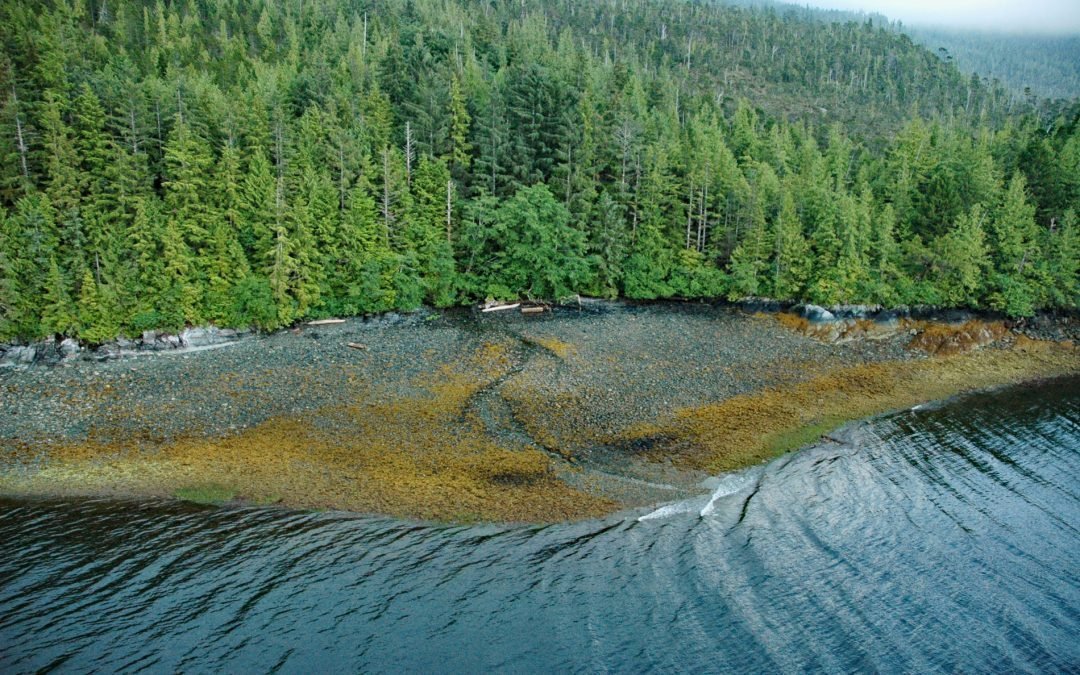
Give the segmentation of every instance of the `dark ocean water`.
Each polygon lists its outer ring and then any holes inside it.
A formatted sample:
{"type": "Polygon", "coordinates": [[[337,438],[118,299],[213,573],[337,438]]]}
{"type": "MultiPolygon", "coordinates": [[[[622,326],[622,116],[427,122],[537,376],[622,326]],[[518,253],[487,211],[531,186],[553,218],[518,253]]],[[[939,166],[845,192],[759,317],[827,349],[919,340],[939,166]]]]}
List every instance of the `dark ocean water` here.
{"type": "Polygon", "coordinates": [[[352,515],[248,508],[209,509],[167,502],[64,501],[0,502],[0,672],[69,671],[262,672],[692,671],[696,672],[799,671],[1080,671],[1080,378],[1019,388],[885,417],[856,427],[843,440],[804,450],[761,467],[715,480],[714,493],[691,501],[590,522],[543,527],[433,526],[352,515]]]}

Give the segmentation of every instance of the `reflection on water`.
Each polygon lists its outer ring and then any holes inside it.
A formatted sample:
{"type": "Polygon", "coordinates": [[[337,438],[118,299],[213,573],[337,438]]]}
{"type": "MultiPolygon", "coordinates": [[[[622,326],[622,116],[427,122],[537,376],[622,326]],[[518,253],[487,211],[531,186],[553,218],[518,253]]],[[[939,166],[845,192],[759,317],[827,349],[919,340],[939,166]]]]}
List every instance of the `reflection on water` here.
{"type": "Polygon", "coordinates": [[[431,526],[335,513],[299,513],[268,509],[209,509],[166,502],[0,502],[0,673],[40,670],[285,671],[667,670],[732,671],[861,670],[1068,671],[1080,664],[1080,384],[1074,379],[894,415],[854,429],[844,444],[829,443],[715,482],[713,495],[602,521],[545,527],[431,526]]]}

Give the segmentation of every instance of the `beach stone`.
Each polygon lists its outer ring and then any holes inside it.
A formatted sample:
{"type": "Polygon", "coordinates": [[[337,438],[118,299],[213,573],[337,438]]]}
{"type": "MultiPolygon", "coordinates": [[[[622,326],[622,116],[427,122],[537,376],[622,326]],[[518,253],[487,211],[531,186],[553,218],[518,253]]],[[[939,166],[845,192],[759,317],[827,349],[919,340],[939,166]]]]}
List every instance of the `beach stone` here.
{"type": "Polygon", "coordinates": [[[156,342],[158,335],[157,331],[151,330],[143,331],[141,341],[146,346],[152,346],[156,342]]]}

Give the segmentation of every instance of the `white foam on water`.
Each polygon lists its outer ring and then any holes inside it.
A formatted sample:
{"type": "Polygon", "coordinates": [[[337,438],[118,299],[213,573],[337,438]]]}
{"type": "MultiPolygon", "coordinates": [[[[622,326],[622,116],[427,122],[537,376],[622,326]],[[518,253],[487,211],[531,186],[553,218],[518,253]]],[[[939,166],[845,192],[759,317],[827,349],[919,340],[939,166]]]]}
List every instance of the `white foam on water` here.
{"type": "Polygon", "coordinates": [[[748,473],[739,473],[725,476],[720,480],[713,494],[706,505],[699,513],[700,517],[704,517],[715,511],[715,504],[719,499],[736,494],[753,484],[756,478],[748,473]]]}
{"type": "Polygon", "coordinates": [[[689,500],[666,505],[638,518],[638,522],[660,519],[669,518],[677,515],[696,512],[699,508],[698,504],[702,501],[699,499],[695,500],[689,500]]]}
{"type": "Polygon", "coordinates": [[[706,485],[714,490],[707,500],[701,497],[664,505],[649,513],[638,518],[638,522],[668,518],[685,514],[696,514],[700,517],[705,517],[713,512],[717,501],[740,492],[754,484],[758,476],[758,472],[750,471],[711,478],[706,481],[706,485]]]}

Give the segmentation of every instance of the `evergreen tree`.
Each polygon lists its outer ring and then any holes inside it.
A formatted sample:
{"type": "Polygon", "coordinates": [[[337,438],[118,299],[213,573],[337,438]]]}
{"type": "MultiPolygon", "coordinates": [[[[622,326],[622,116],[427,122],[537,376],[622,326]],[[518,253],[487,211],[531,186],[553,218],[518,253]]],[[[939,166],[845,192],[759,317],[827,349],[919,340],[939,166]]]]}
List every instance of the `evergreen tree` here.
{"type": "Polygon", "coordinates": [[[469,140],[471,117],[466,107],[464,95],[458,78],[454,76],[451,81],[450,92],[450,132],[451,150],[449,160],[450,169],[451,173],[458,182],[463,182],[470,167],[472,146],[469,140]]]}
{"type": "Polygon", "coordinates": [[[1069,209],[1047,234],[1048,240],[1043,249],[1049,251],[1048,272],[1050,283],[1047,289],[1053,306],[1064,308],[1075,307],[1080,299],[1080,225],[1077,221],[1076,211],[1069,209]]]}
{"type": "Polygon", "coordinates": [[[570,214],[554,197],[545,185],[539,184],[528,188],[522,188],[498,208],[494,216],[494,229],[500,236],[494,246],[496,254],[487,276],[485,293],[497,297],[513,297],[562,298],[579,291],[587,280],[588,266],[585,257],[585,237],[581,232],[572,228],[570,214]]]}
{"type": "Polygon", "coordinates": [[[611,195],[608,191],[603,191],[595,204],[589,221],[591,226],[587,249],[592,266],[594,279],[590,293],[606,297],[616,297],[622,284],[624,260],[626,256],[626,246],[628,242],[626,221],[623,208],[611,195]]]}
{"type": "Polygon", "coordinates": [[[84,273],[80,287],[78,306],[78,321],[79,327],[78,334],[81,339],[92,344],[99,344],[113,338],[118,334],[119,330],[115,308],[111,306],[110,298],[107,291],[101,292],[93,275],[88,268],[84,273]]]}
{"type": "Polygon", "coordinates": [[[71,336],[75,335],[80,320],[76,315],[76,309],[68,290],[68,285],[61,272],[55,258],[51,258],[48,276],[46,281],[40,327],[42,333],[46,335],[64,335],[71,336]]]}
{"type": "Polygon", "coordinates": [[[1010,182],[991,227],[995,273],[990,298],[990,306],[1013,316],[1030,316],[1040,302],[1043,263],[1035,217],[1035,209],[1027,200],[1025,178],[1017,173],[1010,182]]]}
{"type": "Polygon", "coordinates": [[[773,278],[772,286],[775,297],[783,299],[801,299],[809,276],[810,258],[809,245],[804,235],[791,192],[786,192],[782,198],[781,209],[773,227],[774,250],[772,266],[773,278]]]}
{"type": "Polygon", "coordinates": [[[450,172],[445,161],[424,156],[420,162],[413,182],[411,206],[404,234],[407,249],[415,255],[420,274],[425,300],[437,306],[447,306],[453,303],[455,282],[453,252],[446,234],[447,202],[447,191],[451,181],[450,172]]]}
{"type": "Polygon", "coordinates": [[[164,149],[165,155],[166,173],[163,183],[165,205],[184,241],[196,256],[193,267],[197,266],[210,242],[210,234],[215,216],[209,194],[207,182],[210,178],[213,164],[213,156],[208,144],[179,114],[164,149]]]}
{"type": "Polygon", "coordinates": [[[989,266],[989,253],[983,228],[984,210],[977,204],[971,212],[962,216],[954,229],[941,237],[937,244],[939,270],[936,276],[943,303],[948,306],[978,306],[984,293],[983,285],[986,271],[989,266]]]}
{"type": "Polygon", "coordinates": [[[274,328],[304,317],[369,312],[498,297],[553,296],[574,291],[641,298],[768,295],[791,301],[985,305],[1016,315],[1077,306],[1076,204],[1080,203],[1080,129],[1073,103],[1012,97],[997,85],[965,76],[894,29],[817,14],[706,3],[627,3],[616,12],[602,3],[487,3],[391,3],[360,16],[342,0],[277,7],[247,0],[159,3],[145,10],[125,0],[94,4],[11,0],[0,8],[0,20],[13,37],[0,52],[0,338],[32,339],[56,332],[93,336],[206,322],[274,328]]]}

